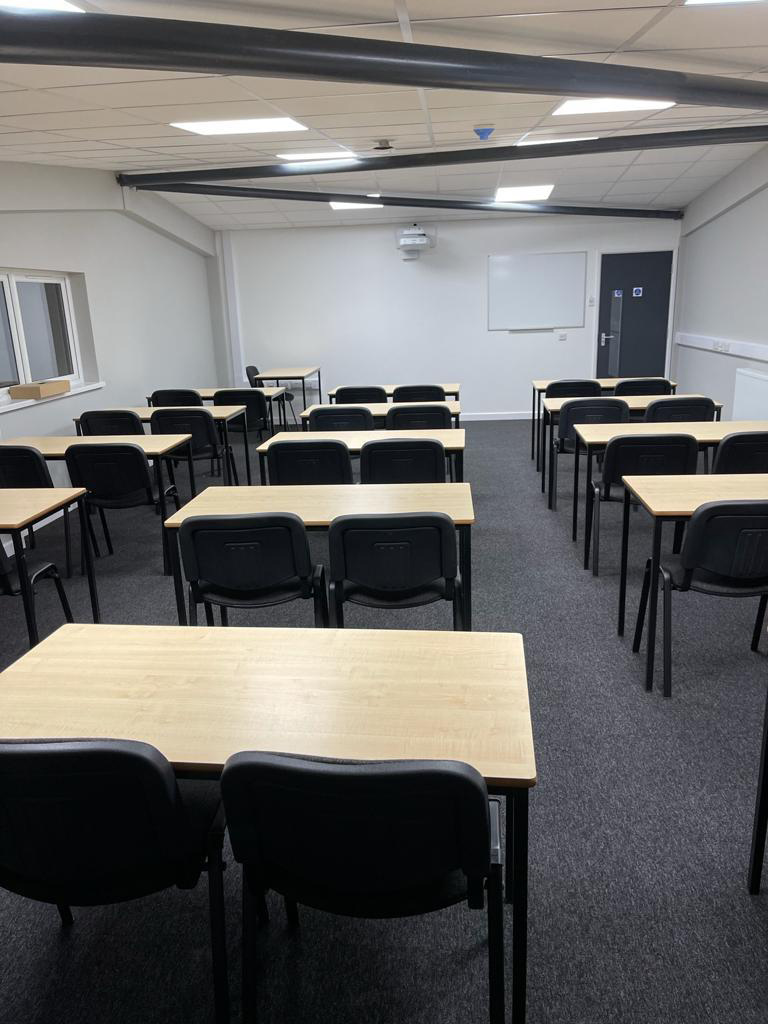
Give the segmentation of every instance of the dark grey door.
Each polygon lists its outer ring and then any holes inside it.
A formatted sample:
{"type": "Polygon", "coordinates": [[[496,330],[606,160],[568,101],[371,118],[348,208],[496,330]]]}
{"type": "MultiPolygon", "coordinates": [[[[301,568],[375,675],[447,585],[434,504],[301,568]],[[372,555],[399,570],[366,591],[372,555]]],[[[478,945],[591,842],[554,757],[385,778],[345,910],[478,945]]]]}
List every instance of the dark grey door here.
{"type": "Polygon", "coordinates": [[[669,251],[609,254],[602,255],[596,377],[664,376],[665,372],[673,253],[669,251]]]}

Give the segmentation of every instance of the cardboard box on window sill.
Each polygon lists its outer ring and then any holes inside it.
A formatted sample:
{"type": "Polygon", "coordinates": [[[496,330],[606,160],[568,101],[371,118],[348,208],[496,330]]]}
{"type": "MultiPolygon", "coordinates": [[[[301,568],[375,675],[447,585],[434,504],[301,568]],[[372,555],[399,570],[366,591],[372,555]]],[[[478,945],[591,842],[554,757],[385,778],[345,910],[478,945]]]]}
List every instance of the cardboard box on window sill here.
{"type": "Polygon", "coordinates": [[[9,398],[14,399],[38,400],[69,392],[71,388],[69,380],[49,380],[23,384],[12,385],[9,389],[9,398]]]}

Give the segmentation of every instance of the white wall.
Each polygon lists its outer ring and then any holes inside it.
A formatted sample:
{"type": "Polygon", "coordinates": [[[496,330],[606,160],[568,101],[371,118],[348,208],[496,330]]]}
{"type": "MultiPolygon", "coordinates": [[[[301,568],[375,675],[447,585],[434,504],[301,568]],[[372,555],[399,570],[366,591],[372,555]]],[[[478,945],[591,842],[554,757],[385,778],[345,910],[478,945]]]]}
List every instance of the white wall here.
{"type": "Polygon", "coordinates": [[[673,371],[683,390],[700,391],[725,402],[724,417],[731,416],[736,370],[742,366],[768,374],[768,344],[768,300],[766,296],[766,275],[768,271],[768,152],[765,148],[707,191],[686,210],[679,264],[675,337],[680,343],[674,349],[673,371]],[[712,345],[729,346],[728,354],[713,350],[712,345]]]}
{"type": "Polygon", "coordinates": [[[231,232],[231,239],[245,359],[263,368],[266,364],[322,364],[324,388],[342,384],[461,381],[463,412],[488,414],[529,413],[531,377],[592,376],[595,370],[599,253],[677,248],[680,222],[663,220],[617,220],[552,216],[527,219],[480,220],[439,223],[437,248],[416,261],[402,261],[395,247],[395,229],[392,225],[231,232]],[[514,334],[487,331],[487,256],[492,253],[571,250],[588,250],[588,296],[595,296],[595,306],[587,308],[585,328],[569,330],[567,341],[559,341],[553,332],[514,334]]]}

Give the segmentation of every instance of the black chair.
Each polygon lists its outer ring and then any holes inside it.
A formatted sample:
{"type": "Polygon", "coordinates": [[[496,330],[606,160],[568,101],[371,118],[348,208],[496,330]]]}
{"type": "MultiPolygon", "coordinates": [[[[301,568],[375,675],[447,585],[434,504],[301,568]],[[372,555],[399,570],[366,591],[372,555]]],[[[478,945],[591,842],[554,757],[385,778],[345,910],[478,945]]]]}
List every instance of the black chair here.
{"type": "Polygon", "coordinates": [[[194,516],[185,520],[178,531],[183,570],[189,585],[189,625],[197,625],[197,605],[203,603],[207,625],[214,625],[213,606],[219,606],[222,626],[228,624],[227,609],[232,608],[257,608],[270,607],[300,599],[313,599],[315,627],[328,627],[328,609],[324,570],[321,565],[312,566],[306,530],[301,519],[294,514],[266,514],[218,516],[194,516]]]}
{"type": "Polygon", "coordinates": [[[440,429],[452,429],[452,418],[450,410],[447,405],[427,405],[399,406],[393,405],[387,412],[385,422],[386,429],[393,430],[440,429]]]}
{"type": "Polygon", "coordinates": [[[309,413],[308,426],[310,431],[368,430],[374,428],[374,419],[369,409],[362,407],[329,405],[316,408],[309,413]]]}
{"type": "MultiPolygon", "coordinates": [[[[603,502],[621,502],[625,499],[621,477],[632,475],[683,475],[696,473],[698,460],[698,443],[693,436],[684,434],[668,434],[670,435],[628,436],[615,437],[606,446],[602,468],[602,479],[593,481],[593,552],[592,567],[593,575],[597,576],[599,572],[600,507],[603,502]]],[[[589,556],[590,536],[589,518],[587,524],[586,555],[589,556]]]]}
{"type": "MultiPolygon", "coordinates": [[[[259,376],[258,368],[252,365],[250,365],[245,368],[246,375],[251,388],[260,388],[265,386],[263,381],[259,376]]],[[[291,392],[285,391],[282,397],[290,406],[292,416],[295,424],[299,424],[298,423],[293,403],[296,396],[291,392]]]]}
{"type": "Polygon", "coordinates": [[[221,783],[234,857],[243,867],[243,1019],[255,1020],[255,992],[254,917],[264,924],[270,919],[264,894],[271,889],[283,897],[290,924],[298,925],[297,903],[329,913],[360,918],[401,918],[428,913],[465,902],[471,910],[484,910],[487,890],[490,1024],[505,1022],[502,872],[499,802],[489,798],[484,780],[474,768],[460,762],[419,760],[352,762],[273,753],[243,752],[228,758],[221,783]]]}
{"type": "MultiPolygon", "coordinates": [[[[0,450],[0,488],[53,488],[54,484],[47,464],[41,453],[36,448],[19,445],[1,445],[0,450]]],[[[64,508],[63,515],[65,542],[66,576],[70,578],[72,574],[72,560],[71,531],[69,515],[70,508],[64,508]]],[[[30,549],[36,546],[34,528],[29,528],[28,535],[30,549]]],[[[91,530],[91,538],[94,543],[94,551],[98,556],[98,549],[89,518],[89,526],[91,530]]]]}
{"type": "Polygon", "coordinates": [[[392,398],[393,402],[420,402],[445,401],[446,397],[444,389],[438,385],[402,385],[394,388],[392,398]]]}
{"type": "Polygon", "coordinates": [[[457,565],[455,526],[450,517],[443,513],[341,516],[331,522],[329,532],[329,584],[332,624],[340,628],[344,626],[343,605],[348,602],[368,607],[394,609],[418,607],[443,600],[453,603],[453,630],[463,630],[462,587],[457,565]]]}
{"type": "MultiPolygon", "coordinates": [[[[261,391],[250,389],[225,389],[214,393],[213,402],[214,406],[233,405],[241,405],[246,407],[245,419],[238,417],[227,424],[227,432],[242,435],[246,446],[250,432],[258,432],[259,442],[263,439],[264,432],[271,433],[271,421],[269,404],[261,391]]],[[[250,465],[250,456],[246,450],[246,459],[248,483],[251,484],[250,465]]]]}
{"type": "Polygon", "coordinates": [[[267,461],[270,485],[343,484],[353,483],[352,467],[349,450],[346,444],[339,440],[320,440],[316,441],[277,441],[270,444],[267,450],[267,461]]]}
{"type": "Polygon", "coordinates": [[[222,854],[225,822],[217,783],[177,781],[169,763],[152,745],[128,740],[90,739],[86,740],[27,740],[0,744],[0,886],[23,897],[56,906],[64,926],[74,925],[71,906],[100,906],[124,902],[173,888],[194,889],[203,870],[208,873],[214,990],[217,1024],[225,1024],[229,1018],[225,937],[222,854]]]}
{"type": "Polygon", "coordinates": [[[710,421],[714,420],[716,410],[714,401],[706,397],[671,397],[658,399],[650,403],[646,409],[645,422],[659,422],[710,421]]]}
{"type": "MultiPolygon", "coordinates": [[[[65,455],[67,469],[73,486],[85,488],[87,508],[98,510],[109,554],[114,553],[111,537],[104,511],[139,507],[145,505],[153,507],[158,514],[162,513],[166,497],[171,497],[177,510],[180,506],[176,487],[172,483],[161,496],[151,472],[147,457],[143,449],[133,443],[90,443],[71,445],[65,455]]],[[[161,532],[164,560],[164,566],[168,565],[167,540],[161,515],[161,532]]]]}
{"type": "MultiPolygon", "coordinates": [[[[190,448],[192,461],[209,460],[211,464],[211,476],[215,466],[219,467],[223,459],[227,459],[234,482],[238,483],[237,471],[232,451],[222,444],[218,429],[210,411],[204,408],[158,408],[151,414],[150,425],[152,434],[191,434],[190,448]]],[[[189,480],[193,493],[195,488],[194,482],[189,480]]]]}
{"type": "Polygon", "coordinates": [[[387,394],[385,388],[378,386],[346,386],[344,387],[337,387],[335,395],[335,401],[340,404],[375,403],[387,403],[387,394]]]}
{"type": "MultiPolygon", "coordinates": [[[[71,610],[61,578],[55,564],[49,561],[37,560],[26,558],[26,565],[33,602],[34,602],[36,584],[40,581],[48,579],[53,581],[67,622],[74,622],[71,610]]],[[[13,597],[18,597],[22,596],[21,584],[15,559],[9,558],[0,540],[0,596],[13,597]]],[[[0,868],[0,886],[2,883],[2,877],[0,868]]],[[[0,839],[0,849],[3,844],[0,839]]]]}
{"type": "Polygon", "coordinates": [[[163,389],[154,391],[150,397],[150,405],[154,407],[183,406],[202,406],[203,402],[202,398],[196,390],[190,389],[163,389]]]}
{"type": "MultiPolygon", "coordinates": [[[[759,604],[752,636],[751,649],[757,652],[768,600],[768,501],[728,501],[704,503],[695,511],[689,521],[680,555],[659,566],[663,592],[663,633],[664,697],[671,698],[671,595],[673,590],[684,592],[692,590],[704,594],[722,597],[759,597],[759,604]]],[[[638,652],[641,642],[650,587],[659,583],[650,579],[651,559],[646,562],[633,647],[633,651],[638,652]]]]}
{"type": "Polygon", "coordinates": [[[80,432],[83,436],[102,435],[136,435],[145,434],[142,422],[138,415],[130,410],[92,410],[82,413],[79,419],[80,432]]]}
{"type": "Polygon", "coordinates": [[[712,473],[768,473],[768,432],[745,432],[729,434],[721,440],[717,448],[713,464],[712,473]]]}
{"type": "Polygon", "coordinates": [[[577,441],[574,427],[579,424],[604,423],[621,423],[629,421],[629,407],[623,399],[598,397],[568,400],[562,404],[559,414],[557,434],[552,443],[549,468],[549,508],[557,509],[557,485],[558,457],[563,454],[575,454],[577,441]]]}
{"type": "Polygon", "coordinates": [[[672,383],[665,378],[629,378],[618,381],[614,389],[614,396],[618,397],[630,395],[672,395],[672,383]]]}
{"type": "Polygon", "coordinates": [[[593,379],[560,379],[550,383],[545,392],[545,398],[599,397],[602,393],[602,388],[598,381],[593,379]]]}
{"type": "Polygon", "coordinates": [[[361,449],[360,474],[361,483],[414,483],[418,482],[441,483],[445,482],[446,452],[441,442],[431,439],[418,440],[414,439],[367,441],[361,449]]]}

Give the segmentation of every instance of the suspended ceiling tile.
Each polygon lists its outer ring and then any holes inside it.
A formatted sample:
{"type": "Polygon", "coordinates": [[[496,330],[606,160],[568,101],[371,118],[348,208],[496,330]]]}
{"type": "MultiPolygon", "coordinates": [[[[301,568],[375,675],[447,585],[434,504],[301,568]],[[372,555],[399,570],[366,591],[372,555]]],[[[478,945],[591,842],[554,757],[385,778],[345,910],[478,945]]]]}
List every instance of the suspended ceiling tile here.
{"type": "Polygon", "coordinates": [[[662,50],[690,50],[700,48],[718,49],[743,46],[768,46],[768,19],[763,3],[728,5],[704,5],[684,6],[672,8],[667,16],[633,40],[628,49],[641,50],[655,49],[662,50]]]}
{"type": "Polygon", "coordinates": [[[472,106],[440,107],[429,110],[433,124],[438,125],[444,122],[471,121],[477,124],[500,124],[514,122],[518,123],[531,117],[540,118],[550,113],[553,107],[552,103],[548,101],[537,103],[522,103],[518,102],[506,104],[483,105],[481,96],[478,96],[476,104],[472,106]]]}
{"type": "Polygon", "coordinates": [[[669,179],[672,174],[684,173],[689,167],[693,166],[693,162],[672,164],[668,163],[655,164],[649,163],[635,164],[626,169],[622,177],[624,181],[650,181],[658,179],[669,179]]]}
{"type": "MultiPolygon", "coordinates": [[[[225,77],[198,77],[117,84],[107,84],[51,89],[49,93],[83,106],[130,107],[201,103],[253,101],[253,94],[225,77]]],[[[274,113],[270,107],[260,104],[261,116],[269,116],[274,113]]]]}
{"type": "Polygon", "coordinates": [[[324,115],[315,115],[303,118],[302,122],[312,128],[326,130],[333,134],[333,130],[337,128],[356,128],[365,127],[375,132],[382,128],[391,126],[392,130],[397,130],[397,127],[410,124],[423,124],[424,118],[421,109],[407,110],[383,111],[375,113],[332,113],[324,115]]]}
{"type": "Polygon", "coordinates": [[[607,194],[609,197],[626,196],[655,195],[672,183],[672,179],[667,180],[659,179],[651,183],[647,183],[632,181],[626,181],[622,180],[613,185],[607,194]],[[652,184],[652,188],[647,186],[652,184]]]}
{"type": "Polygon", "coordinates": [[[680,50],[639,49],[617,53],[608,57],[607,63],[631,66],[683,71],[702,74],[729,74],[747,70],[760,69],[768,66],[768,47],[739,46],[732,48],[719,48],[680,50]]]}
{"type": "Polygon", "coordinates": [[[113,68],[92,68],[4,63],[0,62],[0,79],[24,88],[39,89],[47,89],[59,87],[150,81],[155,80],[190,79],[198,76],[185,72],[181,73],[152,70],[144,70],[113,68]]]}
{"type": "Polygon", "coordinates": [[[559,96],[532,93],[490,92],[475,90],[427,89],[425,92],[430,110],[435,110],[444,107],[471,106],[477,104],[492,106],[503,104],[518,104],[541,103],[553,105],[559,101],[559,96]]]}
{"type": "Polygon", "coordinates": [[[93,127],[118,127],[141,124],[141,118],[119,110],[84,110],[71,112],[33,114],[3,118],[1,123],[31,130],[50,130],[55,131],[93,127]]]}
{"type": "Polygon", "coordinates": [[[271,107],[267,108],[259,99],[252,98],[239,101],[221,102],[206,102],[178,103],[173,105],[129,106],[123,108],[129,113],[156,123],[238,119],[245,118],[275,117],[282,116],[271,107]]]}
{"type": "MultiPolygon", "coordinates": [[[[420,110],[420,102],[417,90],[412,89],[378,94],[314,96],[283,100],[279,107],[298,119],[314,115],[339,114],[365,112],[376,114],[385,111],[420,110]]],[[[356,87],[349,85],[350,91],[356,87]]]]}
{"type": "Polygon", "coordinates": [[[98,107],[96,103],[80,100],[65,99],[49,92],[30,90],[18,90],[0,93],[0,117],[41,113],[81,110],[98,107]]]}
{"type": "Polygon", "coordinates": [[[327,95],[349,95],[351,91],[356,94],[387,94],[397,90],[406,91],[411,87],[391,85],[322,81],[307,79],[268,78],[253,76],[230,76],[230,80],[241,85],[259,97],[273,101],[279,104],[282,99],[293,98],[311,98],[327,95]]]}
{"type": "Polygon", "coordinates": [[[665,7],[663,0],[476,0],[469,6],[465,0],[408,0],[408,9],[412,23],[425,19],[450,19],[465,20],[470,12],[473,17],[469,20],[486,17],[517,14],[610,9],[626,7],[665,7]]]}
{"type": "Polygon", "coordinates": [[[43,142],[50,141],[52,135],[42,132],[5,132],[0,135],[0,153],[7,149],[15,148],[21,146],[43,142]]]}

